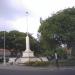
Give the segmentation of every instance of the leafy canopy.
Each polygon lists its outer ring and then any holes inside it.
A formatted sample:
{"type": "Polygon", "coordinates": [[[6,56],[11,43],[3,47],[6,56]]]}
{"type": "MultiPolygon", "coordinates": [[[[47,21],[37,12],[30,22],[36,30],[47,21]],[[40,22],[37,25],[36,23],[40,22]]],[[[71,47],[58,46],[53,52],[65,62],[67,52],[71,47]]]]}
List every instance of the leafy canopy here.
{"type": "Polygon", "coordinates": [[[41,23],[41,26],[39,28],[39,32],[41,33],[40,42],[41,42],[43,47],[45,46],[45,49],[49,49],[51,45],[52,48],[57,47],[57,44],[64,43],[68,43],[66,44],[70,47],[72,42],[75,41],[75,9],[73,6],[72,8],[68,8],[58,12],[55,14],[54,14],[50,17],[45,20],[44,19],[41,23]]]}

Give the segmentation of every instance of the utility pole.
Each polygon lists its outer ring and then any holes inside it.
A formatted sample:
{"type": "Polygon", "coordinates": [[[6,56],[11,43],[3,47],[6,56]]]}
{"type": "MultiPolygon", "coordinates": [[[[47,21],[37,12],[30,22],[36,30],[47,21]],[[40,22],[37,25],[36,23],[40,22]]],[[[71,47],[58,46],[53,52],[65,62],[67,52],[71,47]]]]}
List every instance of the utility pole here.
{"type": "Polygon", "coordinates": [[[6,61],[5,54],[5,30],[4,33],[4,56],[3,59],[4,57],[3,63],[4,61],[4,65],[6,65],[6,61]]]}

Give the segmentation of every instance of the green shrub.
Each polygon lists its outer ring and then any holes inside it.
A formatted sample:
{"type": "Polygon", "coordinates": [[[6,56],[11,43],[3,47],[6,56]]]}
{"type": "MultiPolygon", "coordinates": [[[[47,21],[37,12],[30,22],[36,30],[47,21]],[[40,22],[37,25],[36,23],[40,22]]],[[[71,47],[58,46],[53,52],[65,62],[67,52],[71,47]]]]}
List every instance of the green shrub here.
{"type": "Polygon", "coordinates": [[[31,61],[26,63],[25,64],[25,65],[30,66],[48,66],[49,64],[49,62],[40,61],[32,62],[31,61]]]}

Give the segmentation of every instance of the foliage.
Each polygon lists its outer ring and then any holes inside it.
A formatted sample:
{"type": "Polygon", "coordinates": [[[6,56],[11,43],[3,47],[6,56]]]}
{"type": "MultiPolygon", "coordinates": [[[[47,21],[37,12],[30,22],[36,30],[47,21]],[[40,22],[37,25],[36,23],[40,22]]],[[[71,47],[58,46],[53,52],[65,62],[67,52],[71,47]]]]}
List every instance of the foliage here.
{"type": "Polygon", "coordinates": [[[56,51],[58,55],[58,58],[62,59],[66,59],[67,57],[65,50],[62,48],[57,48],[56,51]]]}
{"type": "Polygon", "coordinates": [[[72,46],[72,42],[75,41],[75,8],[74,7],[72,8],[68,8],[58,12],[55,14],[54,14],[50,17],[45,20],[43,20],[40,27],[39,28],[39,33],[41,33],[40,42],[41,42],[41,46],[45,49],[49,49],[52,48],[50,49],[58,47],[61,43],[66,43],[68,46],[68,48],[72,46]]]}
{"type": "Polygon", "coordinates": [[[49,62],[40,61],[30,62],[32,61],[25,63],[25,65],[30,66],[38,66],[36,67],[43,66],[49,66],[49,62]]]}
{"type": "Polygon", "coordinates": [[[55,48],[57,49],[49,50],[43,50],[41,54],[44,56],[46,56],[50,59],[54,59],[55,57],[55,50],[58,56],[58,59],[66,59],[67,57],[65,50],[62,48],[55,48]]]}
{"type": "MultiPolygon", "coordinates": [[[[28,62],[23,65],[29,66],[42,67],[52,66],[56,66],[57,64],[56,65],[56,60],[52,60],[48,62],[39,61],[33,62],[28,62]]],[[[64,66],[75,66],[75,60],[71,59],[73,60],[70,59],[68,60],[58,60],[58,63],[59,67],[64,66]]]]}
{"type": "MultiPolygon", "coordinates": [[[[5,48],[10,50],[11,54],[13,55],[14,54],[18,54],[16,53],[21,52],[25,50],[26,49],[26,45],[25,40],[26,42],[25,36],[26,38],[26,33],[21,32],[14,30],[13,31],[7,32],[5,32],[5,48]]],[[[38,45],[36,44],[39,44],[37,40],[33,37],[32,38],[31,34],[28,34],[30,38],[30,44],[31,50],[32,50],[37,53],[38,51],[38,47],[37,49],[38,45]]],[[[4,48],[4,31],[3,31],[1,32],[0,33],[0,48],[4,48]]]]}
{"type": "Polygon", "coordinates": [[[42,53],[43,56],[50,56],[54,55],[54,50],[44,50],[42,53]]]}

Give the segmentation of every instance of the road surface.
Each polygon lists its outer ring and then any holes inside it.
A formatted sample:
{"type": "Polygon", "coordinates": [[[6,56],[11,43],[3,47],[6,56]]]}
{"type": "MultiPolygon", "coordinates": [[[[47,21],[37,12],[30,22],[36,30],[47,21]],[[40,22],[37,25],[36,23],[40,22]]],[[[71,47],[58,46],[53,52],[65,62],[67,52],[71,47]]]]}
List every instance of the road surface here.
{"type": "Polygon", "coordinates": [[[41,68],[31,67],[23,66],[19,66],[13,65],[15,66],[11,66],[7,65],[9,66],[0,66],[0,75],[75,75],[75,68],[41,68]]]}

